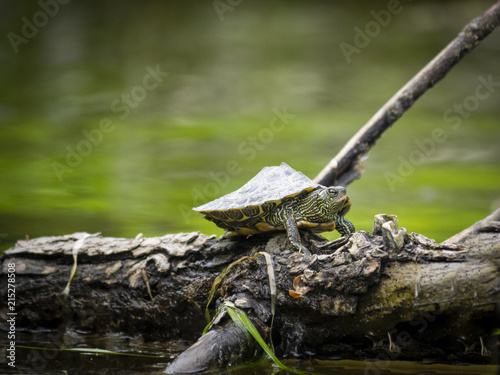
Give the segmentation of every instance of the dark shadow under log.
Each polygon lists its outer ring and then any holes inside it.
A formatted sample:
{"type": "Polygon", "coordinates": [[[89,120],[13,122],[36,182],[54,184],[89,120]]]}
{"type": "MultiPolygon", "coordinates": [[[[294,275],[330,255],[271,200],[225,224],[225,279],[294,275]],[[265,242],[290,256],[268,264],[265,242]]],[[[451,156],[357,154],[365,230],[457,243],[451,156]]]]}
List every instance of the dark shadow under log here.
{"type": "MultiPolygon", "coordinates": [[[[122,239],[91,236],[79,242],[86,234],[77,234],[20,241],[2,257],[1,285],[6,285],[9,265],[16,264],[16,308],[18,329],[60,328],[66,331],[95,332],[103,335],[120,333],[155,341],[180,340],[191,344],[198,338],[205,325],[204,310],[212,283],[224,268],[241,257],[263,251],[270,253],[273,261],[277,287],[277,308],[272,334],[277,356],[282,357],[339,357],[357,359],[374,358],[408,360],[434,359],[439,361],[489,363],[498,359],[498,342],[500,287],[500,209],[487,218],[441,244],[420,235],[397,228],[397,218],[377,214],[373,233],[358,231],[344,244],[330,243],[320,236],[302,231],[303,240],[313,254],[309,259],[292,250],[284,234],[264,235],[220,241],[199,233],[183,233],[155,238],[122,239]],[[71,272],[76,244],[81,244],[78,253],[78,266],[67,296],[62,294],[71,272]]],[[[232,268],[221,283],[210,311],[225,301],[230,301],[243,309],[265,338],[269,339],[271,312],[269,281],[264,256],[243,261],[232,268]]],[[[225,366],[252,359],[259,351],[245,346],[246,335],[235,335],[229,317],[213,328],[221,331],[210,337],[212,352],[196,352],[196,346],[183,354],[170,366],[181,366],[186,370],[212,366],[225,366]],[[227,353],[228,341],[236,351],[227,353]]],[[[7,301],[6,290],[1,288],[1,298],[7,301]]],[[[8,312],[3,304],[2,315],[8,312]]]]}

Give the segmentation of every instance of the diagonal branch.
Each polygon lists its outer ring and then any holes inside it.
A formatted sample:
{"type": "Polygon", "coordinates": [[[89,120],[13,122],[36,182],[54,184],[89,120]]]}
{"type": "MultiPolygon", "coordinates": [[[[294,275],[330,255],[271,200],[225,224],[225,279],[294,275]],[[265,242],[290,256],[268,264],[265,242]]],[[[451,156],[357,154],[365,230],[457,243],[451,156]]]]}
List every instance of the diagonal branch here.
{"type": "Polygon", "coordinates": [[[364,157],[382,134],[410,108],[419,97],[438,82],[469,52],[475,47],[500,24],[500,0],[482,15],[474,19],[466,25],[456,38],[451,42],[388,101],[346,144],[342,149],[316,177],[314,181],[323,185],[341,185],[346,186],[356,179],[360,178],[362,172],[364,157]]]}

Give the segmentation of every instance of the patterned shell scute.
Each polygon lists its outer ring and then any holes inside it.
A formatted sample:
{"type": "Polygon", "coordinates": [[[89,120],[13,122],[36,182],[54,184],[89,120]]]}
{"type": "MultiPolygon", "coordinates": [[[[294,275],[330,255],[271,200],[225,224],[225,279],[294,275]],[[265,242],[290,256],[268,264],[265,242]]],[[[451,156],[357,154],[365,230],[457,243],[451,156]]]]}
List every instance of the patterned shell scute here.
{"type": "Polygon", "coordinates": [[[280,201],[285,198],[295,196],[304,191],[311,191],[322,186],[317,184],[300,172],[296,171],[285,163],[282,163],[279,167],[275,166],[271,167],[264,167],[258,174],[239,189],[213,201],[193,209],[198,212],[217,211],[225,211],[235,209],[240,209],[245,207],[262,205],[266,202],[275,201],[280,201]]]}

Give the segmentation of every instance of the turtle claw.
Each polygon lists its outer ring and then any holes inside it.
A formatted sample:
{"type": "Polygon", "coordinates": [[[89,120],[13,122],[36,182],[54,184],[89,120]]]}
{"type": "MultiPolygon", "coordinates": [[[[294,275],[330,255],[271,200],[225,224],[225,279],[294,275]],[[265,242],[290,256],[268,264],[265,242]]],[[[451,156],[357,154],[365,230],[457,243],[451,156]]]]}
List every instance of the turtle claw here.
{"type": "Polygon", "coordinates": [[[310,257],[311,255],[310,251],[305,247],[301,245],[300,245],[298,250],[304,254],[304,257],[310,257]]]}
{"type": "Polygon", "coordinates": [[[337,250],[343,246],[348,243],[349,239],[352,236],[342,236],[342,237],[335,239],[336,240],[321,243],[317,243],[315,240],[315,246],[320,249],[324,251],[332,251],[337,250]]]}
{"type": "Polygon", "coordinates": [[[337,248],[343,245],[347,244],[351,236],[351,235],[347,236],[343,236],[334,240],[329,242],[329,245],[337,247],[337,248]]]}

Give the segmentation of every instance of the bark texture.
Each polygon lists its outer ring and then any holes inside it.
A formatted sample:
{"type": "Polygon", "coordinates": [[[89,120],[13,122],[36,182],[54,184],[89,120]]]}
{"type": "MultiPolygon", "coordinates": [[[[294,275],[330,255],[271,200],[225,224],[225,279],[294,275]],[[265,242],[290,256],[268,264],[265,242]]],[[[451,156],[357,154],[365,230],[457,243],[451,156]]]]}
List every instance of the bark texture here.
{"type": "MultiPolygon", "coordinates": [[[[340,357],[357,359],[372,358],[421,360],[425,358],[482,363],[491,361],[498,356],[496,328],[500,327],[498,316],[500,296],[500,209],[487,218],[441,244],[420,235],[398,228],[396,216],[376,215],[373,233],[358,231],[346,241],[327,242],[322,236],[302,231],[303,240],[314,255],[306,257],[292,249],[284,233],[220,240],[197,232],[136,239],[110,238],[82,233],[20,241],[2,257],[1,285],[6,285],[8,266],[15,263],[17,325],[19,329],[59,328],[82,332],[119,333],[151,340],[179,339],[194,343],[205,326],[204,311],[212,283],[225,267],[244,256],[264,251],[271,254],[276,278],[277,294],[276,314],[272,335],[277,355],[284,357],[340,357]],[[78,267],[67,294],[63,293],[68,282],[77,251],[78,267]]],[[[271,295],[265,258],[260,256],[255,259],[247,259],[232,267],[219,286],[211,311],[225,301],[230,301],[245,311],[266,340],[270,339],[271,295]]],[[[172,364],[174,372],[234,364],[251,359],[260,352],[241,333],[235,337],[231,319],[220,318],[208,339],[185,352],[172,364]]],[[[1,288],[1,298],[7,301],[6,290],[1,288]]],[[[2,307],[3,316],[8,311],[2,307]]]]}

